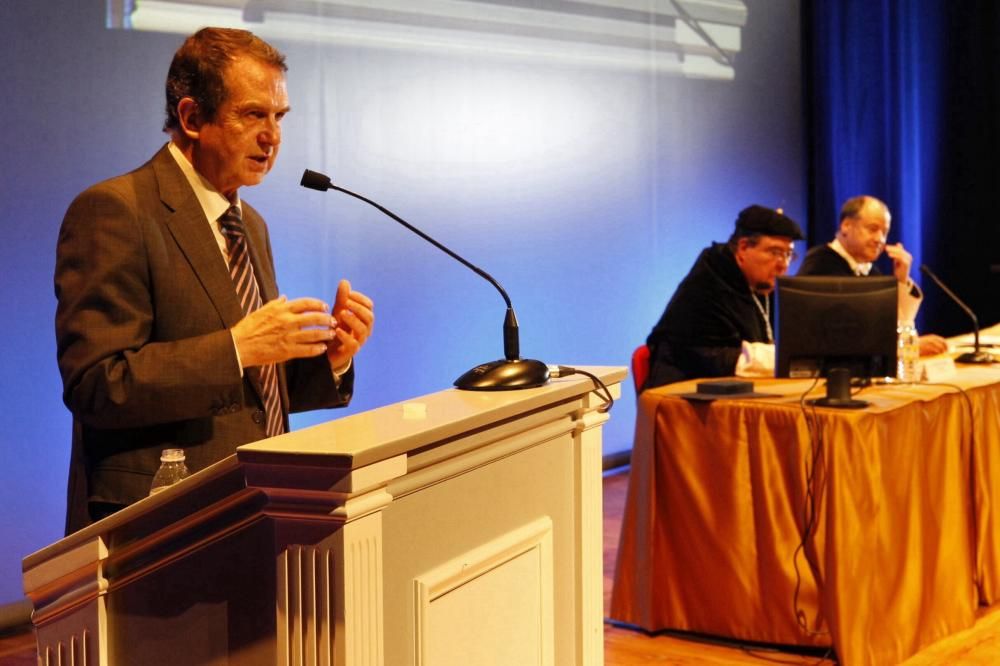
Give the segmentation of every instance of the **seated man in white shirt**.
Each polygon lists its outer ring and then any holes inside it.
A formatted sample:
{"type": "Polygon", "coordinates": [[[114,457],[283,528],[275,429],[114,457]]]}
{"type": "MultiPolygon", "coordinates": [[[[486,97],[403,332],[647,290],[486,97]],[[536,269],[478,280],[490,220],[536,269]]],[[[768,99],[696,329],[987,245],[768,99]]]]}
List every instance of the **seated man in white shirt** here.
{"type": "MultiPolygon", "coordinates": [[[[886,244],[891,222],[891,214],[885,203],[874,197],[863,195],[846,200],[841,209],[839,231],[832,242],[811,248],[807,253],[797,275],[862,276],[881,274],[873,263],[884,251],[893,262],[893,272],[899,283],[898,320],[910,322],[914,321],[922,299],[922,292],[910,277],[912,257],[899,242],[891,245],[886,244]]],[[[920,355],[932,355],[942,353],[947,350],[947,342],[938,335],[921,335],[920,340],[920,355]]]]}

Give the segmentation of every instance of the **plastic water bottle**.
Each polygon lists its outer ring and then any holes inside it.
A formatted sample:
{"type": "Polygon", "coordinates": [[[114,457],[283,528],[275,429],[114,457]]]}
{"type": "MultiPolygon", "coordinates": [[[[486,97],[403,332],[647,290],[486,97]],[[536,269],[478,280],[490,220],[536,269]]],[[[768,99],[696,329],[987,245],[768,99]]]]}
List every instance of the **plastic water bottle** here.
{"type": "Polygon", "coordinates": [[[161,464],[153,478],[150,496],[180,481],[189,475],[185,462],[185,454],[183,449],[164,449],[161,453],[161,464]]]}
{"type": "Polygon", "coordinates": [[[917,329],[912,321],[903,321],[898,324],[897,373],[897,379],[904,383],[915,383],[919,381],[917,365],[919,357],[919,343],[917,329]]]}

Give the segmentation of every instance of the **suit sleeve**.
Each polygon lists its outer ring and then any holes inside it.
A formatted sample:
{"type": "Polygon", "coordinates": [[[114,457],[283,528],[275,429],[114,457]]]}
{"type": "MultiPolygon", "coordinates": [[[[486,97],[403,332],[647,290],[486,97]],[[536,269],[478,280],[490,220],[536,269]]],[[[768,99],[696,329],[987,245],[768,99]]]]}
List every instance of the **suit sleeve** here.
{"type": "Polygon", "coordinates": [[[912,279],[908,279],[906,283],[898,283],[897,313],[899,321],[908,322],[915,322],[920,307],[923,299],[922,291],[919,286],[914,283],[912,279]]]}
{"type": "Polygon", "coordinates": [[[155,340],[153,286],[144,221],[127,187],[114,188],[105,184],[84,192],[70,205],[59,234],[55,274],[57,355],[64,388],[63,401],[81,422],[99,428],[138,427],[213,415],[226,405],[242,404],[242,383],[230,333],[223,327],[188,339],[155,340]]]}
{"type": "Polygon", "coordinates": [[[334,381],[332,371],[325,355],[308,359],[300,359],[287,363],[286,367],[290,412],[299,412],[317,409],[346,406],[352,397],[356,362],[352,363],[350,369],[340,377],[339,385],[334,381]]]}

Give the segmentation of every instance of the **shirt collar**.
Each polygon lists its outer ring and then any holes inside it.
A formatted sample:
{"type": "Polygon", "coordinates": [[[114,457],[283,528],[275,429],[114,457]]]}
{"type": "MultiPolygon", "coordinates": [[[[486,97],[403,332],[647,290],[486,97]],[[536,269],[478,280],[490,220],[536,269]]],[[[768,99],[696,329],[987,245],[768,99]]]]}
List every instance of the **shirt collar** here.
{"type": "Polygon", "coordinates": [[[200,174],[196,170],[177,145],[172,140],[168,145],[168,150],[175,160],[191,186],[208,220],[215,223],[233,204],[242,210],[238,192],[235,196],[235,201],[231,201],[217,190],[200,174]]]}
{"type": "Polygon", "coordinates": [[[862,263],[857,262],[848,252],[836,237],[835,239],[827,245],[839,255],[847,261],[852,271],[857,275],[868,276],[872,267],[872,262],[862,263]]]}

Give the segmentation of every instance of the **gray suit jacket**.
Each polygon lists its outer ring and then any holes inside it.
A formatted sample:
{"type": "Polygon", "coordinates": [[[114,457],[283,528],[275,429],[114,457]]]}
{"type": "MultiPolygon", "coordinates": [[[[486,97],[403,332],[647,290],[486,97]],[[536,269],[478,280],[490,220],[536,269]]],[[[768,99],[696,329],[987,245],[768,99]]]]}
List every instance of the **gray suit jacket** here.
{"type": "MultiPolygon", "coordinates": [[[[65,215],[59,236],[55,274],[57,354],[64,387],[63,398],[74,418],[68,494],[67,534],[80,529],[109,508],[125,506],[147,495],[163,448],[184,448],[189,469],[195,472],[233,453],[237,445],[265,438],[265,420],[257,370],[249,367],[242,378],[229,329],[243,316],[227,267],[195,194],[165,146],[146,164],[132,172],[91,187],[76,198],[65,215]]],[[[286,424],[288,412],[345,405],[352,394],[353,370],[343,377],[338,389],[324,355],[316,358],[289,362],[277,368],[286,424]]],[[[254,268],[265,303],[278,295],[267,228],[260,216],[244,201],[243,210],[254,268]]]]}

